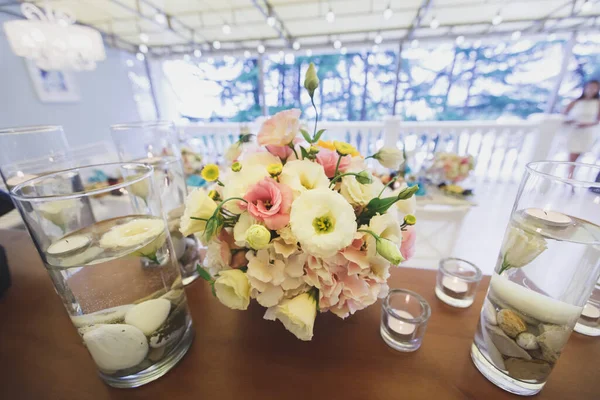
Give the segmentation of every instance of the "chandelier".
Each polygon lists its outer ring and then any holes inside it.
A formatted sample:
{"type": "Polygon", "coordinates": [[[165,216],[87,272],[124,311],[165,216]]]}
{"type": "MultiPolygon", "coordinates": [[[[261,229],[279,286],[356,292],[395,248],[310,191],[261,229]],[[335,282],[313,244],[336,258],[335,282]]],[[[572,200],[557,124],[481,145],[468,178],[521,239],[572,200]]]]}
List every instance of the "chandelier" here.
{"type": "Polygon", "coordinates": [[[4,29],[12,51],[17,55],[31,60],[42,70],[92,70],[96,68],[96,62],[104,60],[106,56],[102,37],[99,32],[91,28],[74,24],[76,17],[68,10],[54,9],[46,3],[42,9],[31,3],[22,3],[21,10],[26,20],[12,20],[4,23],[4,29]]]}

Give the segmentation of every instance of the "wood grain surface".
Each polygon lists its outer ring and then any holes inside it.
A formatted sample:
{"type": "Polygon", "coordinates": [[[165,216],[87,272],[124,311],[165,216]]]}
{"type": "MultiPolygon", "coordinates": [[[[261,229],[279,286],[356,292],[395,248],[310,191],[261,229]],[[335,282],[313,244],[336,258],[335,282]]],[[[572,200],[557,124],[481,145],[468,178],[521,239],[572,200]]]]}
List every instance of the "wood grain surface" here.
{"type": "MultiPolygon", "coordinates": [[[[0,231],[0,242],[7,250],[13,285],[0,301],[0,399],[196,399],[200,400],[217,399],[374,399],[514,399],[519,398],[494,386],[477,371],[470,359],[470,349],[489,277],[484,278],[473,306],[463,310],[450,307],[437,300],[434,293],[435,271],[402,268],[394,269],[390,282],[391,288],[406,288],[422,294],[431,305],[432,313],[422,347],[415,353],[401,353],[388,348],[379,336],[380,302],[343,321],[330,313],[317,316],[313,342],[301,342],[286,331],[280,323],[262,320],[264,309],[254,303],[247,312],[229,310],[213,298],[206,283],[198,280],[186,289],[196,332],[193,345],[182,361],[165,376],[150,384],[137,389],[116,389],[106,386],[97,376],[95,366],[70,321],[27,234],[19,231],[0,231]]],[[[591,338],[574,333],[548,383],[536,399],[600,399],[600,338],[591,338]]]]}

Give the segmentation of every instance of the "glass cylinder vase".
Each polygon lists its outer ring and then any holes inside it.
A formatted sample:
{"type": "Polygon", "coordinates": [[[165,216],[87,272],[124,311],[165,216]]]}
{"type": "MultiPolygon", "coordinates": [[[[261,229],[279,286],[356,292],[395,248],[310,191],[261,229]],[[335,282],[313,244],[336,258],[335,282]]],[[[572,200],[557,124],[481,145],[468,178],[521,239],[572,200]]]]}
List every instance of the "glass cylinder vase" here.
{"type": "Polygon", "coordinates": [[[192,324],[177,262],[173,257],[174,251],[158,193],[155,187],[152,168],[140,163],[133,164],[104,164],[55,172],[38,177],[15,186],[12,190],[13,199],[21,212],[37,250],[74,325],[96,364],[104,381],[113,387],[136,387],[157,379],[171,369],[187,352],[193,337],[192,324]],[[99,188],[81,189],[73,185],[74,181],[85,182],[99,171],[113,178],[114,184],[99,188]],[[98,199],[118,196],[120,206],[106,209],[98,199]],[[88,214],[96,215],[94,222],[90,223],[83,217],[88,214]]]}
{"type": "Polygon", "coordinates": [[[166,217],[169,222],[169,229],[175,247],[176,257],[180,266],[184,284],[186,285],[194,281],[198,276],[196,268],[201,256],[199,241],[192,235],[184,238],[179,230],[179,221],[185,208],[185,199],[187,195],[187,190],[182,160],[176,131],[173,123],[166,121],[152,121],[113,125],[111,128],[112,138],[117,148],[120,160],[124,162],[134,161],[153,166],[155,182],[160,195],[166,217]]]}
{"type": "Polygon", "coordinates": [[[561,162],[536,162],[529,163],[516,198],[497,263],[482,310],[471,353],[473,362],[485,377],[504,390],[521,395],[533,395],[542,389],[559,358],[600,274],[600,214],[599,209],[600,197],[592,189],[600,187],[595,178],[600,171],[600,166],[561,162]]]}

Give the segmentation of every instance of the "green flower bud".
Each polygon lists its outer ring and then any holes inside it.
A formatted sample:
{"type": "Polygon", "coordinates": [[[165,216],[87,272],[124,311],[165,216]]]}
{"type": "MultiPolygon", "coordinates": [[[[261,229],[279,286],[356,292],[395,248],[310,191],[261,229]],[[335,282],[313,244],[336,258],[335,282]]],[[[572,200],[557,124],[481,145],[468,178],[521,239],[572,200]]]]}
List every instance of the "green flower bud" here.
{"type": "Polygon", "coordinates": [[[240,162],[234,162],[231,167],[232,171],[235,172],[239,172],[242,168],[242,166],[240,162]]]}
{"type": "Polygon", "coordinates": [[[269,245],[271,238],[271,234],[269,230],[265,227],[261,225],[255,224],[250,226],[246,232],[246,241],[252,249],[259,250],[265,248],[269,245]]]}
{"type": "Polygon", "coordinates": [[[309,66],[305,76],[304,86],[312,99],[314,92],[318,87],[319,85],[319,80],[317,76],[315,65],[311,62],[309,66]]]}
{"type": "Polygon", "coordinates": [[[357,174],[356,179],[360,184],[371,184],[373,181],[371,174],[367,171],[365,170],[366,171],[362,171],[357,174]]]}
{"type": "Polygon", "coordinates": [[[377,253],[387,260],[393,265],[399,265],[404,259],[397,246],[391,241],[387,239],[379,237],[376,241],[376,249],[377,253]]]}

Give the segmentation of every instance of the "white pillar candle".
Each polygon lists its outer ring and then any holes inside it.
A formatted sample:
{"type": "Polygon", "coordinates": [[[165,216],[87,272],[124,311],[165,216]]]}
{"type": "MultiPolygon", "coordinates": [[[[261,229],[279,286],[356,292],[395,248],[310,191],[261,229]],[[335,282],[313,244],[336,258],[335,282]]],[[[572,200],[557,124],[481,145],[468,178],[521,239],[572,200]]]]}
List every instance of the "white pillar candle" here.
{"type": "Polygon", "coordinates": [[[584,307],[582,312],[582,316],[591,319],[599,319],[600,317],[600,309],[588,303],[584,307]]]}
{"type": "Polygon", "coordinates": [[[525,210],[526,216],[536,221],[544,224],[549,226],[560,227],[564,227],[568,226],[572,223],[572,219],[568,216],[559,212],[549,210],[545,210],[538,208],[529,208],[525,210]]]}
{"type": "Polygon", "coordinates": [[[16,175],[8,179],[6,182],[7,187],[10,189],[15,186],[19,184],[29,180],[37,177],[37,175],[27,174],[22,173],[24,172],[18,171],[16,175]]]}
{"type": "Polygon", "coordinates": [[[56,242],[52,243],[48,248],[46,252],[50,255],[56,256],[57,255],[61,255],[75,251],[83,248],[87,246],[90,242],[89,237],[82,235],[76,235],[61,239],[56,242]]]}
{"type": "MultiPolygon", "coordinates": [[[[415,324],[408,323],[400,320],[389,314],[388,319],[388,325],[390,329],[399,334],[408,336],[413,334],[416,328],[415,324]]],[[[413,320],[414,316],[408,312],[401,310],[394,310],[395,313],[401,317],[413,320]]]]}
{"type": "Polygon", "coordinates": [[[453,292],[459,295],[465,295],[468,290],[468,284],[462,280],[456,277],[444,276],[442,280],[442,284],[444,288],[453,292]]]}

